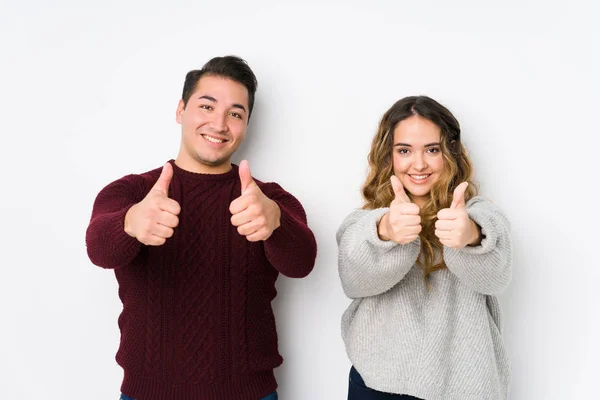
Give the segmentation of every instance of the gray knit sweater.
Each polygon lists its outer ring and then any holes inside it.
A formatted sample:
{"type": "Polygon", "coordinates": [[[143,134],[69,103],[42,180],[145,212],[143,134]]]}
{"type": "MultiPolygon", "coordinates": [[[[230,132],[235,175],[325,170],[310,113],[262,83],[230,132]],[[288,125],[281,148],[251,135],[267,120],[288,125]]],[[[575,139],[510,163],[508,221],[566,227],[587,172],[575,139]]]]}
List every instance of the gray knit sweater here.
{"type": "Polygon", "coordinates": [[[467,202],[467,211],[470,218],[480,226],[484,237],[480,245],[458,249],[444,248],[443,256],[448,269],[434,272],[430,278],[432,290],[428,290],[424,282],[422,270],[415,264],[420,250],[420,239],[405,245],[380,240],[377,233],[377,223],[389,209],[361,210],[353,212],[344,220],[337,233],[339,249],[339,271],[344,291],[349,298],[354,299],[342,317],[342,335],[349,358],[370,388],[385,392],[411,395],[427,400],[468,400],[507,399],[510,378],[510,367],[501,336],[502,328],[501,310],[496,295],[505,289],[511,278],[512,251],[508,220],[498,207],[482,197],[476,197],[467,202]]]}

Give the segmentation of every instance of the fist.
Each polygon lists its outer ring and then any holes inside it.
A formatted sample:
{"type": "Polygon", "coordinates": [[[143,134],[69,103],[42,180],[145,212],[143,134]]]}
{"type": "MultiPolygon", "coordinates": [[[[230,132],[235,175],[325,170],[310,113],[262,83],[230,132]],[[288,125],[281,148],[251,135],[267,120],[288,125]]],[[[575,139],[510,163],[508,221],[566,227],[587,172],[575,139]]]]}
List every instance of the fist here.
{"type": "Polygon", "coordinates": [[[384,215],[379,224],[378,229],[379,236],[384,240],[391,240],[399,244],[406,244],[415,241],[422,229],[421,224],[420,209],[418,205],[412,203],[406,194],[400,180],[394,175],[390,178],[395,197],[389,207],[389,212],[384,215]]]}
{"type": "Polygon", "coordinates": [[[168,197],[168,188],[173,175],[173,169],[171,164],[167,163],[163,167],[161,174],[155,184],[143,200],[130,208],[125,216],[124,229],[127,234],[135,238],[140,242],[146,245],[157,246],[163,245],[166,241],[166,239],[172,237],[175,228],[179,222],[180,205],[174,200],[168,197]]]}
{"type": "Polygon", "coordinates": [[[270,237],[274,230],[280,226],[281,211],[278,205],[264,194],[251,176],[248,161],[244,160],[240,163],[239,170],[239,174],[241,185],[241,196],[231,202],[229,209],[232,215],[231,219],[231,223],[236,227],[239,234],[245,236],[247,240],[253,242],[266,240],[270,237]]]}
{"type": "Polygon", "coordinates": [[[439,239],[442,245],[456,249],[463,248],[469,245],[479,244],[481,237],[480,228],[469,217],[466,210],[466,206],[464,198],[465,192],[468,186],[468,182],[463,182],[455,188],[453,195],[453,200],[450,208],[440,210],[437,215],[438,219],[435,224],[435,234],[439,239]]]}

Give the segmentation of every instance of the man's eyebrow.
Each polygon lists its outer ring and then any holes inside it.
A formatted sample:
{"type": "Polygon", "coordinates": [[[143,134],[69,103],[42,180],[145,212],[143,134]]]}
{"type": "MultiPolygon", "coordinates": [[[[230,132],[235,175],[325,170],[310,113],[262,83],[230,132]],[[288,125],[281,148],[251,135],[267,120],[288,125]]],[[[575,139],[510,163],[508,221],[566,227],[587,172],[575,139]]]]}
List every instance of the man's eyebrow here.
{"type": "MultiPolygon", "coordinates": [[[[200,99],[206,99],[212,102],[218,103],[218,100],[211,96],[207,95],[203,95],[198,98],[200,99]]],[[[231,107],[233,108],[237,108],[242,110],[245,112],[247,112],[246,108],[242,105],[237,103],[233,103],[231,107]]]]}
{"type": "Polygon", "coordinates": [[[206,99],[208,100],[216,103],[217,101],[214,97],[206,95],[202,95],[204,96],[200,96],[199,99],[206,99]]]}
{"type": "Polygon", "coordinates": [[[232,106],[232,108],[237,108],[241,109],[245,112],[247,111],[245,107],[244,106],[240,104],[234,103],[232,106]]]}

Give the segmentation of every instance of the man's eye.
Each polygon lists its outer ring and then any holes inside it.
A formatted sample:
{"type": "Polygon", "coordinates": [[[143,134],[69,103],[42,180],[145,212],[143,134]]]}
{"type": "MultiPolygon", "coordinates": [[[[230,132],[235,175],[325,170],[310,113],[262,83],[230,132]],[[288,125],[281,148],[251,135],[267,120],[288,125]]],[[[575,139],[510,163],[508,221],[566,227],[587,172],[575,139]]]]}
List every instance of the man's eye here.
{"type": "Polygon", "coordinates": [[[206,110],[212,110],[212,107],[209,105],[200,105],[199,107],[206,110]]]}
{"type": "Polygon", "coordinates": [[[238,113],[233,112],[231,113],[230,114],[230,115],[236,118],[241,119],[242,119],[242,115],[238,113]]]}

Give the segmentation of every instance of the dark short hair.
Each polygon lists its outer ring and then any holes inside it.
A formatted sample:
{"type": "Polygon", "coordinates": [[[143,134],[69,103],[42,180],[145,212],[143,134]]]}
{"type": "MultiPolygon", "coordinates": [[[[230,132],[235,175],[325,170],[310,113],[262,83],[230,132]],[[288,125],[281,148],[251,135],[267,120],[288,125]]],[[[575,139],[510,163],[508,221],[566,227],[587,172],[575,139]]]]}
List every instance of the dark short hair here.
{"type": "Polygon", "coordinates": [[[248,102],[249,108],[248,121],[253,110],[255,95],[258,83],[255,75],[245,60],[239,57],[231,56],[217,57],[213,58],[206,63],[200,70],[192,70],[187,73],[184,84],[182,98],[185,108],[189,99],[194,92],[201,77],[205,75],[212,75],[227,78],[237,82],[245,86],[248,92],[248,102]]]}

